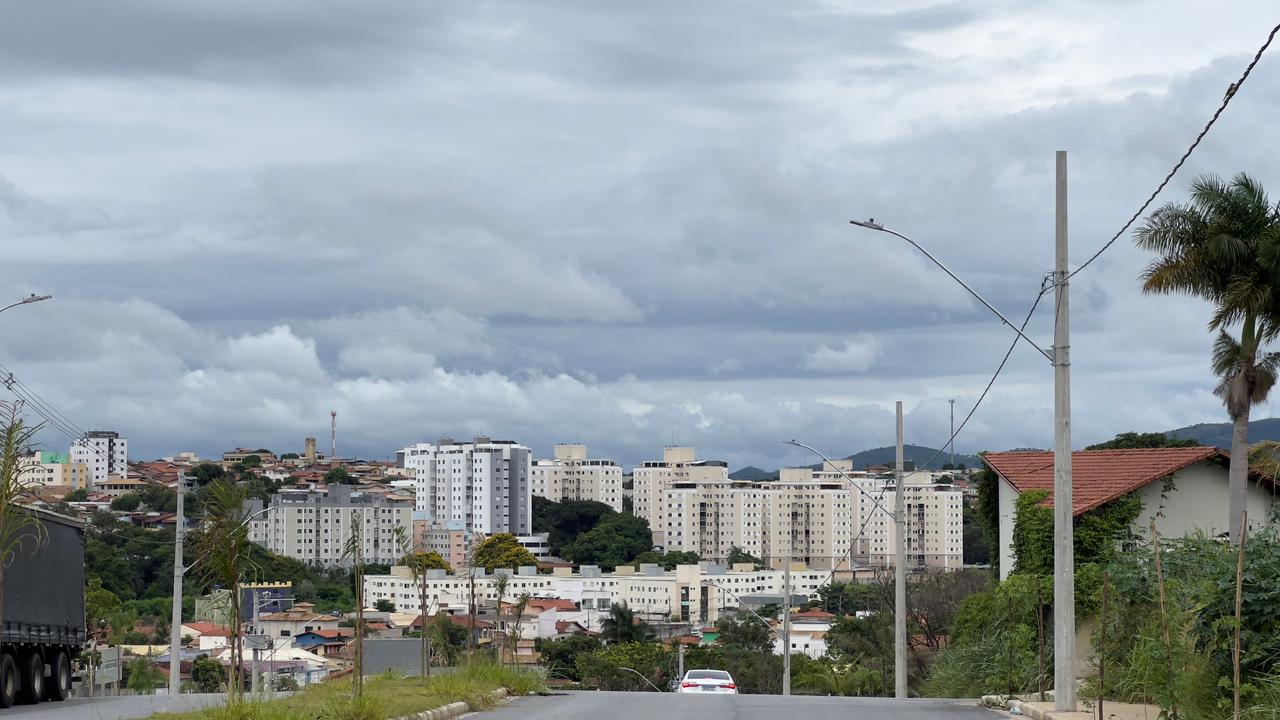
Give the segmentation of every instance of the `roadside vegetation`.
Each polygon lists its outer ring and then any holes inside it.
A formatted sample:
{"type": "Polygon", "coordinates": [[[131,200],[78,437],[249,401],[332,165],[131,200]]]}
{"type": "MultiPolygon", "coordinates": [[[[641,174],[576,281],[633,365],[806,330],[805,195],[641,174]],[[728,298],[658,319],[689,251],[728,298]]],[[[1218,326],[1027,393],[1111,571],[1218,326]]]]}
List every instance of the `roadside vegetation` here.
{"type": "Polygon", "coordinates": [[[503,687],[516,696],[540,691],[544,685],[541,674],[533,670],[512,668],[477,660],[448,675],[437,675],[427,679],[386,674],[367,679],[360,697],[354,697],[351,678],[319,683],[288,697],[271,700],[252,698],[226,706],[179,714],[161,713],[152,716],[153,720],[387,720],[461,701],[466,702],[475,710],[493,707],[492,692],[503,687]]]}

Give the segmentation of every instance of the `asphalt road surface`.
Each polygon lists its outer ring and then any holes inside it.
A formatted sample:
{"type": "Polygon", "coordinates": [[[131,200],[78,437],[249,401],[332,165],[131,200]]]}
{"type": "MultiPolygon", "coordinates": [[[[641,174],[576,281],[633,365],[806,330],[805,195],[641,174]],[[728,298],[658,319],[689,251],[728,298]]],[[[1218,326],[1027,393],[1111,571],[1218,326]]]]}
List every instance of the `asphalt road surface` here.
{"type": "Polygon", "coordinates": [[[831,720],[837,718],[844,720],[934,720],[954,717],[958,720],[999,720],[1000,714],[977,706],[974,701],[920,699],[860,698],[760,695],[698,695],[666,693],[576,692],[540,697],[521,697],[503,708],[476,718],[484,720],[831,720]]]}
{"type": "Polygon", "coordinates": [[[92,698],[74,698],[59,702],[43,702],[36,705],[16,705],[8,709],[0,710],[0,720],[25,720],[29,719],[50,720],[60,719],[91,720],[131,720],[148,717],[158,711],[187,711],[222,703],[225,698],[224,694],[186,694],[174,698],[166,696],[123,696],[92,698]]]}

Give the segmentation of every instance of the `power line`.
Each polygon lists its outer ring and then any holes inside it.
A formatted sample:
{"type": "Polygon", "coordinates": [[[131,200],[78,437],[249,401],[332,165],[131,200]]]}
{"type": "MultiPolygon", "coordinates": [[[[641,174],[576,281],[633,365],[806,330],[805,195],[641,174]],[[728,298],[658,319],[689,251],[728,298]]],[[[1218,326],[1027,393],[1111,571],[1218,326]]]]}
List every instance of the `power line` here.
{"type": "Polygon", "coordinates": [[[1195,139],[1160,183],[1115,235],[1082,265],[1065,276],[1064,283],[1087,267],[1106,251],[1125,233],[1169,183],[1208,133],[1236,95],[1280,30],[1280,23],[1270,30],[1265,42],[1259,48],[1238,80],[1229,86],[1220,105],[1195,139]]]}
{"type": "MultiPolygon", "coordinates": [[[[952,433],[950,437],[923,466],[927,468],[941,453],[943,449],[962,431],[981,405],[1008,362],[1040,302],[1051,286],[1046,275],[1041,288],[1028,311],[1007,351],[982,392],[961,423],[952,433]]],[[[869,513],[860,526],[857,533],[850,539],[850,555],[855,543],[862,538],[866,528],[874,515],[869,513]]],[[[830,583],[836,572],[840,569],[847,557],[841,555],[841,561],[835,564],[827,578],[817,587],[820,588],[830,583]]],[[[883,509],[881,502],[889,483],[884,483],[880,489],[874,504],[883,509]]]]}

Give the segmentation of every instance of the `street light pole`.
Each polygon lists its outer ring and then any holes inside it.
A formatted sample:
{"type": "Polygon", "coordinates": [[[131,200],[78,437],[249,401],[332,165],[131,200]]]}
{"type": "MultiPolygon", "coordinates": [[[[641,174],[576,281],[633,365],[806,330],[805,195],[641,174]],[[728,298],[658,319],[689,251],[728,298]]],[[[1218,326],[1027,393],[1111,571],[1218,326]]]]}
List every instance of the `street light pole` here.
{"type": "Polygon", "coordinates": [[[30,304],[51,299],[51,295],[32,295],[6,306],[0,308],[0,312],[3,312],[12,308],[22,305],[30,304]]]}
{"type": "Polygon", "coordinates": [[[904,459],[903,416],[902,401],[896,401],[896,437],[895,508],[894,519],[896,540],[895,549],[895,698],[908,698],[906,653],[907,649],[906,622],[906,520],[904,479],[904,459]]]}

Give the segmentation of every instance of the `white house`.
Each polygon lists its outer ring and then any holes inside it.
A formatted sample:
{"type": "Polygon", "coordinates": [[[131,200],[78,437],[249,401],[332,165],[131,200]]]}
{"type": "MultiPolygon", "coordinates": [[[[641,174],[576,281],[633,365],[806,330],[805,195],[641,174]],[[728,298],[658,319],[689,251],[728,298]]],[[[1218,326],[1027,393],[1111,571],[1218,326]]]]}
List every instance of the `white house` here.
{"type": "MultiPolygon", "coordinates": [[[[792,613],[790,641],[792,655],[802,654],[814,659],[822,658],[827,652],[826,634],[837,621],[836,615],[820,610],[812,610],[792,613]]],[[[783,654],[783,642],[780,636],[774,635],[774,654],[779,655],[783,654]]],[[[782,621],[775,621],[772,625],[779,634],[782,628],[782,621]]]]}
{"type": "Polygon", "coordinates": [[[339,626],[339,618],[328,615],[315,613],[312,603],[299,603],[285,611],[260,615],[255,624],[250,622],[249,633],[266,635],[275,638],[289,638],[303,633],[324,630],[337,630],[339,626]]]}
{"type": "MultiPolygon", "coordinates": [[[[1074,517],[1133,492],[1138,493],[1144,506],[1132,530],[1136,536],[1147,536],[1153,518],[1161,537],[1179,537],[1196,530],[1215,536],[1227,534],[1229,453],[1214,447],[1169,448],[1078,451],[1072,453],[1072,499],[1074,517]]],[[[1045,489],[1051,495],[1044,502],[1051,505],[1054,480],[1054,457],[1049,451],[987,452],[983,460],[998,476],[999,512],[999,558],[1001,578],[1007,577],[1014,565],[1012,542],[1017,499],[1022,492],[1045,489]]],[[[1247,511],[1251,530],[1267,524],[1275,495],[1270,482],[1251,476],[1247,492],[1247,511]]]]}

